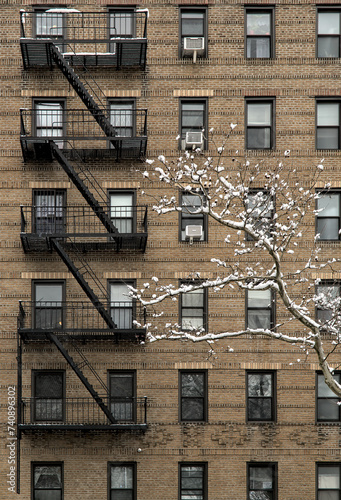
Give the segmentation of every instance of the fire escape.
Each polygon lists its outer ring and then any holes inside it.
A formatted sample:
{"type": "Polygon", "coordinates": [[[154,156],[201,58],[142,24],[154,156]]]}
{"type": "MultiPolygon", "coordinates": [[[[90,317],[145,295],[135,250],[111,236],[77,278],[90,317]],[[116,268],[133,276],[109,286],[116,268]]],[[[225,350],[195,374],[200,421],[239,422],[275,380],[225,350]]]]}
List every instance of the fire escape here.
{"type": "Polygon", "coordinates": [[[21,301],[19,305],[18,327],[19,431],[50,429],[114,429],[143,430],[147,429],[146,410],[146,398],[131,400],[113,400],[108,388],[79,347],[80,342],[99,341],[128,341],[140,342],[144,340],[144,311],[129,299],[114,302],[86,259],[87,252],[100,250],[145,252],[147,240],[147,208],[140,206],[111,206],[106,193],[91,172],[91,162],[105,158],[114,160],[142,158],[145,154],[147,143],[146,110],[109,106],[103,93],[89,72],[89,67],[132,68],[143,70],[145,66],[147,42],[146,36],[147,12],[117,11],[106,13],[83,13],[67,9],[51,9],[46,11],[21,12],[21,37],[20,42],[24,69],[60,70],[83,104],[85,108],[64,110],[60,103],[38,105],[33,109],[21,109],[20,141],[25,162],[57,162],[85,200],[85,206],[69,206],[60,201],[53,206],[38,204],[21,207],[21,240],[24,252],[56,252],[76,280],[87,297],[87,301],[43,300],[21,301]],[[87,398],[22,398],[22,343],[47,341],[54,345],[91,395],[87,398]],[[94,387],[85,374],[85,369],[101,388],[101,395],[94,387]]]}

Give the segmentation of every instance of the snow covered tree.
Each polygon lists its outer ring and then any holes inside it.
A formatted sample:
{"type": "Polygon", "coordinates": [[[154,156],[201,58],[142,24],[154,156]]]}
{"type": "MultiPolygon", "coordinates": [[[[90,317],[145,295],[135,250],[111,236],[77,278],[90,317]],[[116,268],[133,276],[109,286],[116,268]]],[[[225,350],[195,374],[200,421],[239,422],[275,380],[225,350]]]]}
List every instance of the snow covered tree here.
{"type": "MultiPolygon", "coordinates": [[[[133,290],[134,297],[146,307],[148,320],[147,328],[149,341],[181,339],[196,342],[209,342],[212,353],[218,340],[246,336],[264,336],[296,346],[301,358],[314,351],[329,388],[341,398],[341,386],[333,376],[341,344],[340,284],[333,278],[341,271],[339,259],[321,252],[321,240],[334,239],[333,232],[338,236],[338,228],[334,228],[332,215],[334,199],[328,183],[320,184],[325,177],[322,161],[317,165],[311,178],[302,178],[302,172],[297,171],[290,158],[290,150],[284,153],[283,161],[277,164],[271,156],[258,162],[240,161],[237,151],[235,157],[226,157],[224,152],[229,136],[225,138],[223,145],[216,147],[214,135],[209,143],[215,145],[217,153],[211,158],[200,150],[184,152],[180,158],[169,161],[161,155],[156,161],[147,160],[148,168],[143,174],[145,178],[166,185],[161,198],[155,199],[154,210],[163,218],[173,212],[180,212],[185,220],[196,227],[200,237],[203,217],[215,221],[212,231],[224,229],[224,244],[221,251],[209,259],[214,271],[214,278],[203,277],[200,269],[195,269],[181,285],[164,283],[156,275],[139,290],[133,290]],[[219,294],[226,293],[226,305],[233,290],[241,291],[246,294],[247,316],[244,328],[236,328],[228,324],[223,331],[208,331],[200,318],[196,320],[195,309],[199,308],[204,290],[219,294]],[[163,320],[167,300],[174,301],[183,300],[192,312],[176,323],[163,320]],[[275,301],[281,312],[279,322],[271,313],[275,301]],[[320,279],[328,272],[332,279],[320,279]],[[313,229],[315,218],[317,230],[313,229]]],[[[236,127],[231,123],[231,131],[236,127]]]]}

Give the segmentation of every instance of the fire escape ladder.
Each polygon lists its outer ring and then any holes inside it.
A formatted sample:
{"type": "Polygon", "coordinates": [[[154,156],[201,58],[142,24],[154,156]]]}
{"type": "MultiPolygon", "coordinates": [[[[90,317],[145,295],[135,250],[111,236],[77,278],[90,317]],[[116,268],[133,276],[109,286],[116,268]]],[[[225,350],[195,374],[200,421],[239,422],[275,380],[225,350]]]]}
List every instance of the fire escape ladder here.
{"type": "Polygon", "coordinates": [[[75,278],[85,293],[110,329],[115,329],[116,325],[107,310],[103,304],[84,278],[83,274],[79,270],[63,247],[63,245],[60,240],[51,237],[51,244],[55,249],[62,260],[68,268],[75,278]]]}
{"type": "MultiPolygon", "coordinates": [[[[54,141],[50,141],[50,145],[54,156],[63,169],[82,195],[109,233],[116,233],[117,229],[112,223],[106,211],[93,195],[75,170],[70,162],[55,143],[54,141]]],[[[94,179],[90,180],[88,175],[87,180],[95,188],[98,195],[104,198],[105,194],[101,193],[99,185],[95,185],[94,179]]],[[[107,200],[102,199],[103,203],[107,204],[107,200]]],[[[84,170],[81,172],[86,175],[84,170]]]]}
{"type": "Polygon", "coordinates": [[[57,47],[52,42],[50,45],[51,57],[78,95],[90,112],[107,137],[114,137],[117,133],[111,124],[102,107],[98,105],[92,95],[88,91],[78,76],[65,59],[57,47]]]}
{"type": "MultiPolygon", "coordinates": [[[[115,424],[116,422],[110,410],[105,404],[100,396],[85,376],[80,368],[65,348],[62,342],[58,338],[56,334],[47,332],[46,335],[49,340],[54,344],[81,381],[103,412],[107,417],[112,424],[115,424]]],[[[87,366],[90,366],[90,363],[87,363],[87,366]]],[[[107,388],[105,387],[105,388],[107,392],[107,388]]]]}

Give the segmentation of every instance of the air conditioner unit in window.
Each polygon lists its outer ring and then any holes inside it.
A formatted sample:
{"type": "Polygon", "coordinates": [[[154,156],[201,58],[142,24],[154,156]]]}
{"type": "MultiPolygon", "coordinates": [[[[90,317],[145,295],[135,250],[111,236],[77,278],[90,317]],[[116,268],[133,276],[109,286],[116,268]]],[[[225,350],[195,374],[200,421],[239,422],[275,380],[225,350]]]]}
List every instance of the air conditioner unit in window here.
{"type": "Polygon", "coordinates": [[[198,240],[202,238],[203,233],[203,229],[201,225],[187,225],[185,228],[185,234],[186,240],[191,239],[189,240],[196,239],[198,240]]]}
{"type": "Polygon", "coordinates": [[[183,50],[184,56],[188,56],[192,55],[193,57],[193,61],[195,64],[197,56],[202,56],[204,55],[205,45],[205,41],[204,37],[185,37],[184,40],[184,48],[183,50]]]}
{"type": "Polygon", "coordinates": [[[185,144],[185,148],[188,149],[203,148],[203,133],[201,132],[194,131],[190,132],[186,132],[185,144]]]}

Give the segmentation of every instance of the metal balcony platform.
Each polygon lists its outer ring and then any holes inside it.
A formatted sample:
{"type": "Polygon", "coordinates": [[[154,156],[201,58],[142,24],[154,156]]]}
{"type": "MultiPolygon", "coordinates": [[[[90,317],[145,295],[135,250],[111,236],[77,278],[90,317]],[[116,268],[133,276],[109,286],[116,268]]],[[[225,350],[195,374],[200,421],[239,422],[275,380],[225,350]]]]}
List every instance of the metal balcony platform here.
{"type": "Polygon", "coordinates": [[[112,409],[113,415],[117,414],[117,419],[115,423],[110,423],[106,416],[92,398],[69,397],[58,400],[35,398],[21,398],[20,405],[20,412],[21,418],[18,424],[18,429],[22,431],[55,431],[66,430],[71,431],[75,430],[88,431],[94,430],[117,431],[140,431],[144,432],[148,429],[147,418],[147,398],[133,398],[128,401],[123,399],[118,402],[106,397],[101,398],[107,406],[112,409]]]}
{"type": "Polygon", "coordinates": [[[144,342],[146,334],[145,329],[134,324],[135,320],[140,324],[145,323],[144,310],[140,304],[125,301],[108,303],[108,308],[112,313],[117,324],[116,328],[110,328],[90,301],[66,301],[55,303],[37,303],[30,301],[19,301],[18,332],[24,342],[37,341],[49,342],[47,334],[52,333],[63,341],[73,340],[85,342],[90,341],[109,341],[118,342],[122,341],[135,342],[144,342]]]}
{"type": "Polygon", "coordinates": [[[59,13],[50,9],[46,12],[39,11],[27,12],[21,12],[21,34],[20,43],[23,62],[25,70],[31,67],[54,68],[50,50],[52,44],[56,45],[65,59],[73,66],[127,68],[145,68],[147,51],[147,18],[149,14],[145,11],[137,12],[130,11],[117,13],[113,12],[69,12],[59,13]]]}

